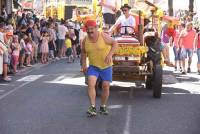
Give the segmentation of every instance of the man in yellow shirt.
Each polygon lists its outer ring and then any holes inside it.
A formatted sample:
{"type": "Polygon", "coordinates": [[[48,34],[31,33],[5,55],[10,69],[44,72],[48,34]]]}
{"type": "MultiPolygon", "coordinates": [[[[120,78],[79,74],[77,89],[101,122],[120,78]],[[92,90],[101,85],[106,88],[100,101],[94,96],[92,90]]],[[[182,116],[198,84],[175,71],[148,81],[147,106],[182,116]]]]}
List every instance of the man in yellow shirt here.
{"type": "Polygon", "coordinates": [[[102,83],[102,87],[103,91],[101,96],[101,100],[100,113],[104,114],[108,114],[107,107],[106,108],[108,98],[109,96],[110,82],[112,82],[112,65],[113,65],[112,61],[112,57],[114,53],[117,48],[117,42],[108,35],[104,33],[98,31],[97,29],[96,21],[92,20],[88,20],[85,25],[86,27],[87,35],[84,40],[82,46],[82,54],[81,52],[82,60],[82,67],[85,73],[87,74],[88,78],[88,93],[91,106],[89,108],[87,112],[89,116],[95,116],[96,114],[96,110],[95,106],[96,100],[96,92],[95,87],[97,80],[97,79],[101,79],[102,83]],[[88,57],[89,62],[89,66],[87,69],[86,61],[86,57],[88,57]]]}

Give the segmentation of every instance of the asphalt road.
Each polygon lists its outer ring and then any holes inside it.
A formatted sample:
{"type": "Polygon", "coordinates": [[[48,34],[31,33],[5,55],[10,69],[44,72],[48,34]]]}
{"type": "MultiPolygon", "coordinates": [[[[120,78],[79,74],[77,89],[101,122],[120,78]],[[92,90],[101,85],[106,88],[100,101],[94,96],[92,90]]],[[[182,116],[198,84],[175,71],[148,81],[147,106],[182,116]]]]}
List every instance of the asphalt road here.
{"type": "MultiPolygon", "coordinates": [[[[94,118],[88,118],[86,115],[86,111],[88,107],[88,100],[86,87],[84,84],[84,79],[82,75],[79,71],[79,63],[67,64],[65,60],[61,60],[44,66],[38,65],[33,68],[20,73],[14,77],[13,83],[0,83],[0,134],[200,134],[200,76],[194,73],[184,76],[177,72],[173,75],[169,67],[165,69],[164,81],[162,99],[156,99],[152,98],[152,91],[141,88],[129,88],[135,85],[132,83],[124,83],[114,82],[111,91],[109,102],[109,108],[110,114],[107,116],[98,115],[94,118]]],[[[99,98],[97,98],[97,107],[99,103],[99,98]]]]}

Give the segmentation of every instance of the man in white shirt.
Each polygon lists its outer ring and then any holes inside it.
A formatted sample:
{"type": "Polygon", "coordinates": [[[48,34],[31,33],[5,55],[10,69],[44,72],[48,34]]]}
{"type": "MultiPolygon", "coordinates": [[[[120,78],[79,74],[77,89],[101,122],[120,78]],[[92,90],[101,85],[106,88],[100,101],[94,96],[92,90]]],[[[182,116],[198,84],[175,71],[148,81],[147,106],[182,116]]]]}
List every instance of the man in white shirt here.
{"type": "MultiPolygon", "coordinates": [[[[7,82],[11,81],[11,79],[12,78],[8,77],[8,71],[9,57],[8,57],[9,55],[7,45],[5,43],[5,39],[4,41],[6,32],[5,27],[6,26],[2,23],[0,23],[0,44],[3,54],[2,52],[3,56],[2,54],[3,58],[3,68],[0,70],[3,70],[3,80],[7,82]]],[[[1,71],[0,75],[2,73],[1,71]]]]}
{"type": "MultiPolygon", "coordinates": [[[[3,72],[3,55],[5,51],[4,49],[4,45],[0,42],[0,76],[3,72]]],[[[4,41],[2,40],[4,40],[3,34],[4,33],[0,32],[0,40],[4,41]]]]}
{"type": "Polygon", "coordinates": [[[102,11],[104,20],[105,26],[110,28],[113,24],[115,24],[116,19],[115,14],[117,12],[118,0],[100,0],[100,1],[99,5],[102,6],[102,11]]]}
{"type": "Polygon", "coordinates": [[[120,16],[117,20],[115,24],[110,28],[109,32],[112,33],[119,25],[121,28],[121,34],[125,34],[126,33],[130,34],[134,33],[134,29],[136,25],[136,22],[134,17],[130,14],[130,10],[131,8],[128,4],[124,4],[121,8],[121,9],[123,13],[124,14],[120,16]],[[128,27],[125,27],[126,26],[128,27]]]}
{"type": "Polygon", "coordinates": [[[58,54],[59,58],[63,57],[64,54],[65,56],[65,37],[67,32],[68,34],[68,29],[67,28],[64,24],[66,23],[64,22],[66,21],[62,20],[60,25],[58,25],[58,49],[57,47],[58,51],[58,54]]]}

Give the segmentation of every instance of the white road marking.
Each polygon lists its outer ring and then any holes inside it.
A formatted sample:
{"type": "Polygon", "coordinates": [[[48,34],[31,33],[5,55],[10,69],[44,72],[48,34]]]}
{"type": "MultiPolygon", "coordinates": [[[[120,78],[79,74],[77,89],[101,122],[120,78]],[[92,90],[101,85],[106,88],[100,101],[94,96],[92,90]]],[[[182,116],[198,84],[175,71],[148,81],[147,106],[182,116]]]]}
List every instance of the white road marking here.
{"type": "Polygon", "coordinates": [[[53,81],[57,81],[55,82],[63,80],[65,77],[65,75],[62,75],[53,80],[53,81]]]}
{"type": "Polygon", "coordinates": [[[5,84],[1,83],[0,85],[5,86],[9,85],[10,84],[5,84]]]}
{"type": "Polygon", "coordinates": [[[164,95],[192,95],[194,94],[188,93],[161,93],[164,95]]]}
{"type": "Polygon", "coordinates": [[[123,107],[123,105],[111,105],[107,107],[110,109],[118,109],[123,107]]]}
{"type": "Polygon", "coordinates": [[[8,92],[0,96],[0,100],[1,100],[14,92],[28,84],[42,77],[43,76],[45,75],[31,75],[24,77],[16,81],[21,81],[19,82],[23,81],[26,82],[17,87],[12,90],[11,90],[8,92]]]}
{"type": "Polygon", "coordinates": [[[10,91],[1,96],[0,95],[0,100],[1,100],[14,92],[28,84],[32,82],[31,81],[27,81],[29,82],[26,82],[17,87],[10,91]]]}
{"type": "Polygon", "coordinates": [[[45,75],[31,75],[24,77],[16,81],[23,81],[32,82],[42,77],[43,76],[45,75]]]}
{"type": "Polygon", "coordinates": [[[8,83],[1,83],[0,86],[16,86],[14,84],[8,83]]]}
{"type": "Polygon", "coordinates": [[[134,87],[132,86],[130,87],[129,98],[132,99],[133,97],[133,93],[134,87]]]}
{"type": "Polygon", "coordinates": [[[0,92],[5,92],[5,90],[0,90],[0,92]]]}
{"type": "Polygon", "coordinates": [[[126,116],[126,120],[125,127],[123,131],[123,134],[130,134],[130,128],[131,118],[131,114],[132,106],[130,105],[128,105],[128,108],[126,116]]]}
{"type": "MultiPolygon", "coordinates": [[[[124,134],[130,134],[130,130],[131,120],[131,116],[132,106],[130,105],[128,105],[128,108],[126,116],[126,120],[125,127],[123,133],[124,134]]],[[[134,87],[132,86],[130,87],[129,98],[132,99],[133,97],[133,91],[134,87]]]]}
{"type": "Polygon", "coordinates": [[[80,77],[76,78],[63,76],[61,76],[57,78],[52,81],[46,81],[46,83],[51,83],[62,84],[77,85],[82,86],[86,86],[85,83],[85,77],[80,77]]]}
{"type": "MultiPolygon", "coordinates": [[[[173,88],[185,91],[186,93],[184,94],[195,94],[199,95],[200,93],[200,86],[195,84],[187,83],[178,83],[174,84],[168,85],[163,85],[163,88],[167,87],[168,88],[172,88],[173,90],[173,88]]],[[[173,94],[177,94],[177,92],[172,93],[174,92],[170,93],[173,94]]],[[[185,93],[181,93],[179,94],[183,94],[185,93]]]]}
{"type": "Polygon", "coordinates": [[[137,85],[135,83],[129,82],[123,82],[117,81],[113,81],[111,84],[111,86],[115,86],[126,87],[131,87],[131,86],[135,87],[137,85]]]}

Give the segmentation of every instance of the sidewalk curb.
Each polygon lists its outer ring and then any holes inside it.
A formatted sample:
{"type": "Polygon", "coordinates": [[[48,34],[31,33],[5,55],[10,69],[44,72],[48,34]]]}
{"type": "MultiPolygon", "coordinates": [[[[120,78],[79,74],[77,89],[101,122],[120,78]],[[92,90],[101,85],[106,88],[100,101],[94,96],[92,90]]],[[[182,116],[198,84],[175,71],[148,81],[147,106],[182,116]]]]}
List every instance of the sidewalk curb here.
{"type": "Polygon", "coordinates": [[[29,73],[33,71],[33,70],[37,68],[41,68],[49,65],[55,62],[62,60],[63,59],[58,59],[60,60],[50,60],[48,63],[44,64],[40,63],[40,62],[35,64],[30,67],[26,67],[18,70],[20,72],[16,73],[16,75],[20,75],[25,73],[29,73]]]}

